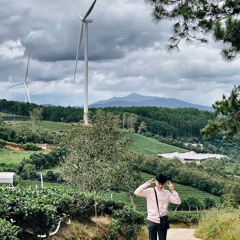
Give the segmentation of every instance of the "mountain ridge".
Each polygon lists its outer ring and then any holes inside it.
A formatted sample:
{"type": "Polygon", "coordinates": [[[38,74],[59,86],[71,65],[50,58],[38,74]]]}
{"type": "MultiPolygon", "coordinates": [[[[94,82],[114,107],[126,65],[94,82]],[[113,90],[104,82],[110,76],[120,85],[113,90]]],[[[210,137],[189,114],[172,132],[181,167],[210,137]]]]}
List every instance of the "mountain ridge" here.
{"type": "Polygon", "coordinates": [[[206,106],[198,104],[194,104],[174,98],[166,98],[154,96],[146,96],[135,93],[132,93],[128,95],[123,97],[113,97],[107,100],[102,100],[89,105],[90,108],[96,108],[117,107],[130,107],[137,106],[135,107],[148,106],[153,107],[153,106],[157,107],[176,108],[196,108],[200,110],[213,111],[213,108],[209,106],[206,106]]]}

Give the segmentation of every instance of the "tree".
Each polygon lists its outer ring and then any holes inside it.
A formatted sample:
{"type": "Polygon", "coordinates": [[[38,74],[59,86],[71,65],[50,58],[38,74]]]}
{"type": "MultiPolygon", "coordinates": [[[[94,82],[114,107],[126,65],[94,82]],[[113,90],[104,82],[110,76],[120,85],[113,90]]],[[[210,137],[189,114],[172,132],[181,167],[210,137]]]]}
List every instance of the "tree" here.
{"type": "Polygon", "coordinates": [[[236,207],[239,207],[240,205],[240,197],[239,199],[240,193],[240,183],[238,182],[232,182],[227,184],[225,191],[225,194],[222,195],[222,199],[225,204],[228,205],[236,207]]]}
{"type": "Polygon", "coordinates": [[[225,0],[214,1],[210,0],[145,0],[145,2],[153,6],[152,15],[155,22],[159,22],[165,20],[169,20],[173,22],[173,34],[169,39],[168,51],[178,50],[178,46],[181,41],[184,40],[188,43],[193,40],[197,40],[204,43],[208,42],[207,37],[208,34],[212,33],[216,41],[220,41],[225,44],[221,52],[224,59],[230,61],[236,58],[240,50],[240,22],[239,18],[240,8],[239,1],[229,0],[225,1],[225,0]]]}
{"type": "Polygon", "coordinates": [[[135,132],[134,128],[137,121],[138,117],[137,115],[133,113],[129,113],[129,115],[127,117],[126,121],[127,127],[131,132],[135,132]]]}
{"type": "Polygon", "coordinates": [[[215,202],[212,198],[206,197],[204,200],[204,205],[205,209],[209,209],[213,207],[216,207],[216,203],[215,202]]]}
{"type": "Polygon", "coordinates": [[[35,108],[31,111],[29,111],[31,121],[32,121],[33,128],[33,132],[36,132],[38,126],[42,119],[42,115],[43,109],[39,107],[37,108],[35,108]]]}
{"type": "Polygon", "coordinates": [[[220,133],[221,133],[227,138],[232,138],[235,136],[237,136],[240,130],[240,85],[238,86],[234,86],[234,87],[229,97],[224,96],[223,94],[223,99],[220,101],[216,101],[214,105],[213,106],[216,117],[214,120],[210,120],[205,127],[201,130],[202,134],[206,137],[209,137],[214,136],[220,133]]]}
{"type": "Polygon", "coordinates": [[[62,177],[71,184],[77,187],[82,191],[89,191],[95,194],[108,189],[132,189],[138,185],[141,180],[140,177],[140,170],[142,158],[141,156],[131,153],[128,149],[130,143],[129,139],[125,137],[124,133],[120,129],[116,127],[117,122],[116,117],[111,113],[106,113],[102,110],[97,110],[96,115],[92,118],[91,125],[87,126],[82,123],[73,124],[66,134],[64,141],[62,143],[67,150],[68,148],[68,153],[61,165],[62,171],[62,177]]]}
{"type": "Polygon", "coordinates": [[[145,122],[143,120],[138,128],[138,134],[140,134],[146,132],[147,128],[147,126],[145,122]]]}

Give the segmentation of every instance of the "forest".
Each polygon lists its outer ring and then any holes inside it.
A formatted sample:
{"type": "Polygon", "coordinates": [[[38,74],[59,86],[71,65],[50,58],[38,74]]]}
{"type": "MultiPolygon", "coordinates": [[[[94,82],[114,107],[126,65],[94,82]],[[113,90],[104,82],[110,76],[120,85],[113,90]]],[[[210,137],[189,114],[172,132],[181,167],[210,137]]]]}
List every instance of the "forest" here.
{"type": "MultiPolygon", "coordinates": [[[[184,137],[194,137],[199,138],[201,137],[200,130],[207,124],[208,120],[213,119],[214,115],[212,112],[202,111],[192,108],[181,108],[173,109],[157,107],[121,107],[115,108],[104,108],[104,111],[111,112],[116,115],[119,115],[123,122],[122,125],[127,128],[132,128],[133,123],[135,128],[143,122],[146,124],[148,133],[155,134],[164,137],[169,137],[173,138],[184,137]],[[126,121],[123,120],[125,116],[126,121]]],[[[3,120],[26,119],[29,117],[29,112],[36,108],[40,107],[42,110],[42,120],[49,121],[72,123],[70,122],[78,122],[83,119],[83,109],[74,107],[48,106],[41,106],[34,104],[20,102],[14,101],[0,100],[0,112],[9,114],[6,116],[2,116],[3,120]]],[[[92,107],[90,110],[90,115],[94,115],[97,109],[92,107]]]]}

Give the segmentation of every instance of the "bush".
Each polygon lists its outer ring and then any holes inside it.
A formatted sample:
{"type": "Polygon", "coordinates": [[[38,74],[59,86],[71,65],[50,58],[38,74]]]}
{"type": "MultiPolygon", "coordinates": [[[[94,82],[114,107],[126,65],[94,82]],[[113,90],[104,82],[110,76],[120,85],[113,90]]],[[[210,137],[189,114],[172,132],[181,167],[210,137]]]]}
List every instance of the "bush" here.
{"type": "Polygon", "coordinates": [[[32,150],[30,151],[36,151],[41,150],[41,148],[36,146],[35,144],[29,143],[24,143],[26,144],[22,144],[21,146],[24,150],[28,151],[32,150]]]}
{"type": "Polygon", "coordinates": [[[1,219],[0,220],[0,239],[5,240],[18,240],[17,236],[18,234],[21,230],[22,229],[17,226],[12,225],[11,223],[5,220],[1,219]]]}
{"type": "Polygon", "coordinates": [[[137,239],[137,236],[141,228],[141,225],[144,224],[144,215],[133,208],[131,207],[126,207],[126,206],[121,210],[114,211],[112,223],[109,226],[109,240],[113,240],[117,239],[117,235],[120,234],[129,240],[133,240],[137,239]]]}
{"type": "Polygon", "coordinates": [[[0,189],[0,217],[9,221],[12,220],[17,226],[21,227],[23,234],[27,230],[33,233],[34,236],[41,235],[47,235],[55,229],[59,221],[68,217],[79,222],[88,221],[95,215],[95,202],[97,202],[98,209],[98,213],[105,215],[112,215],[114,221],[110,225],[109,239],[114,239],[115,233],[120,234],[127,239],[132,240],[136,238],[136,236],[144,222],[144,215],[133,208],[125,207],[122,202],[116,202],[110,199],[106,199],[99,197],[95,198],[94,194],[80,192],[73,189],[49,188],[38,189],[32,188],[15,188],[14,190],[6,188],[4,189],[0,189]]]}
{"type": "Polygon", "coordinates": [[[175,212],[169,212],[168,217],[169,215],[169,222],[172,223],[182,223],[188,225],[192,225],[198,223],[201,216],[199,212],[195,211],[177,211],[175,212]]]}
{"type": "Polygon", "coordinates": [[[118,201],[108,198],[101,198],[97,199],[97,206],[98,214],[103,215],[107,215],[112,216],[113,212],[117,210],[123,209],[124,205],[124,202],[118,201]]]}
{"type": "Polygon", "coordinates": [[[240,222],[240,210],[232,209],[219,209],[221,210],[217,210],[209,211],[202,215],[198,227],[197,227],[195,235],[200,238],[204,239],[213,240],[217,239],[220,240],[239,240],[240,238],[240,228],[239,230],[240,222]]]}

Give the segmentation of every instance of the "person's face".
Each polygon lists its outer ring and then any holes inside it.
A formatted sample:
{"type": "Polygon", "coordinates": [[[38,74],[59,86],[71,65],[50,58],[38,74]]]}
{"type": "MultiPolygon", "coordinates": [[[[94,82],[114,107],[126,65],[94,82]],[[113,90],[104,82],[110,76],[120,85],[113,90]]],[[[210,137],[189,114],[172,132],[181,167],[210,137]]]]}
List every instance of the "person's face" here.
{"type": "Polygon", "coordinates": [[[156,180],[155,183],[157,189],[160,190],[164,188],[164,184],[160,183],[156,180]]]}

